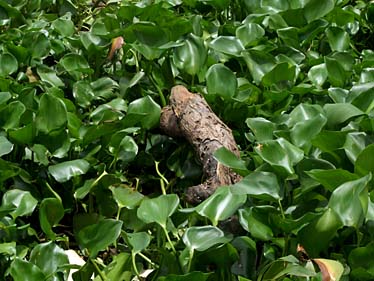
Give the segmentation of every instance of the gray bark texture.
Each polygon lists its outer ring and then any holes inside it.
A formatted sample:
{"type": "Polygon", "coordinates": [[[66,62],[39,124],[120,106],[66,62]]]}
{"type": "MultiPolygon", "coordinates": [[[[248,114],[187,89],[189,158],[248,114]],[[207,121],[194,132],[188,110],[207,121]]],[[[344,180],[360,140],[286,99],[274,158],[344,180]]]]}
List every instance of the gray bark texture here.
{"type": "Polygon", "coordinates": [[[230,128],[221,121],[211,109],[203,97],[198,94],[189,92],[184,86],[179,85],[172,88],[170,99],[170,105],[163,108],[161,113],[160,126],[163,131],[168,135],[172,137],[184,137],[194,148],[202,164],[204,173],[206,180],[201,184],[189,187],[185,193],[186,201],[192,204],[197,204],[209,197],[215,191],[218,186],[234,184],[239,181],[241,177],[214,159],[213,154],[218,148],[225,147],[239,157],[239,150],[233,136],[230,128]]]}

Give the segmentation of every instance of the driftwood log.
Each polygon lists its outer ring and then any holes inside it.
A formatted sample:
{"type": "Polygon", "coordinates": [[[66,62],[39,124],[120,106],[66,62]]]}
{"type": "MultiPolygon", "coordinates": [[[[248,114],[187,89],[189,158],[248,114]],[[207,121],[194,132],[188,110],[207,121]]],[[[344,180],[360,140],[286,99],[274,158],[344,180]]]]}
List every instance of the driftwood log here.
{"type": "Polygon", "coordinates": [[[203,183],[195,186],[189,187],[185,193],[186,201],[192,204],[197,204],[209,197],[215,191],[218,186],[234,184],[242,178],[227,167],[221,164],[213,157],[213,153],[219,148],[224,147],[231,151],[239,157],[239,150],[232,134],[231,129],[227,126],[216,116],[202,96],[195,93],[191,93],[183,86],[178,85],[172,88],[170,99],[170,105],[163,108],[161,113],[160,126],[165,133],[172,137],[185,137],[194,148],[202,164],[204,175],[206,179],[203,183]]]}

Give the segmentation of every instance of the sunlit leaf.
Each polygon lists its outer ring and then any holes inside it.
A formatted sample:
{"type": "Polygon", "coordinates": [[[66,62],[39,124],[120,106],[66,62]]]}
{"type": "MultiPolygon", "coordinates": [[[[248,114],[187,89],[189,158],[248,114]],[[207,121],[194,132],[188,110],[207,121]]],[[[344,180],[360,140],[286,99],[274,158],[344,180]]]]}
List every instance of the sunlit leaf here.
{"type": "Polygon", "coordinates": [[[175,194],[168,194],[166,195],[162,195],[158,197],[150,199],[144,199],[141,203],[137,211],[137,216],[146,223],[150,223],[155,222],[165,228],[168,219],[176,210],[179,204],[179,197],[175,194]]]}
{"type": "Polygon", "coordinates": [[[76,176],[84,174],[89,170],[90,166],[90,165],[86,160],[82,159],[77,159],[75,160],[74,160],[63,162],[53,165],[49,166],[48,170],[55,179],[56,181],[61,182],[65,182],[76,176]]]}
{"type": "Polygon", "coordinates": [[[340,280],[341,276],[343,275],[344,269],[343,265],[339,262],[334,260],[324,259],[319,258],[317,259],[313,259],[313,261],[317,264],[320,269],[322,273],[322,281],[327,281],[340,280]]]}
{"type": "Polygon", "coordinates": [[[89,253],[90,257],[96,257],[99,252],[103,250],[108,246],[115,242],[119,236],[121,232],[122,225],[122,221],[119,221],[111,219],[102,219],[98,223],[91,225],[87,226],[80,230],[77,236],[79,242],[82,247],[87,248],[89,253]]]}
{"type": "Polygon", "coordinates": [[[191,227],[187,229],[182,238],[184,243],[190,250],[195,251],[204,251],[215,245],[220,244],[224,244],[230,241],[229,239],[225,237],[223,231],[216,227],[212,226],[201,226],[199,227],[191,227]]]}

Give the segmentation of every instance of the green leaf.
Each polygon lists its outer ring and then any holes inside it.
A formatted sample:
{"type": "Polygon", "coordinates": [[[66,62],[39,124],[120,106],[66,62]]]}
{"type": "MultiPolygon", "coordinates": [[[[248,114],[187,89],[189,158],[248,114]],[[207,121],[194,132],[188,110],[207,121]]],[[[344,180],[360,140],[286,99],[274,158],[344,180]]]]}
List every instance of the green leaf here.
{"type": "Polygon", "coordinates": [[[56,97],[51,94],[46,93],[40,98],[39,109],[36,118],[36,127],[39,132],[46,134],[50,134],[55,131],[58,131],[65,127],[67,123],[67,110],[65,104],[61,99],[56,97]],[[50,117],[53,116],[53,118],[50,117]]]}
{"type": "Polygon", "coordinates": [[[218,37],[212,40],[209,44],[210,47],[216,51],[219,52],[229,55],[234,56],[240,56],[242,51],[244,50],[244,46],[243,46],[241,41],[235,37],[231,36],[218,36],[218,37]]]}
{"type": "Polygon", "coordinates": [[[295,71],[296,69],[294,65],[291,65],[287,62],[282,62],[284,63],[279,63],[274,66],[271,70],[262,77],[262,81],[263,85],[267,86],[271,86],[278,83],[282,83],[289,82],[293,84],[295,79],[295,71]]]}
{"type": "Polygon", "coordinates": [[[151,237],[148,233],[144,232],[138,232],[136,233],[128,233],[127,236],[130,248],[131,247],[132,254],[136,254],[142,251],[147,248],[151,240],[151,237]]]}
{"type": "Polygon", "coordinates": [[[111,219],[103,219],[95,224],[87,226],[80,230],[77,235],[77,238],[81,246],[88,249],[89,255],[92,258],[96,257],[99,252],[103,250],[107,247],[115,242],[120,235],[123,222],[111,219]]]}
{"type": "Polygon", "coordinates": [[[306,171],[306,172],[310,177],[317,181],[321,184],[328,190],[332,192],[333,191],[339,186],[345,183],[346,182],[356,180],[359,178],[356,174],[353,174],[345,170],[341,169],[331,169],[327,170],[317,169],[312,169],[314,170],[306,171]]]}
{"type": "Polygon", "coordinates": [[[11,242],[7,243],[0,243],[0,253],[6,255],[11,256],[15,256],[16,254],[16,242],[11,242]]]}
{"type": "Polygon", "coordinates": [[[12,129],[18,127],[20,122],[20,117],[25,113],[26,109],[25,105],[22,102],[18,101],[14,101],[10,103],[0,111],[0,125],[6,130],[12,129]]]}
{"type": "Polygon", "coordinates": [[[325,63],[321,63],[323,64],[316,65],[310,68],[309,72],[308,73],[308,77],[313,84],[314,85],[318,87],[321,87],[325,82],[327,80],[328,74],[327,70],[326,65],[325,63]]]}
{"type": "Polygon", "coordinates": [[[64,84],[61,79],[57,76],[56,72],[52,69],[43,65],[37,67],[37,73],[42,81],[47,83],[48,86],[55,87],[64,87],[64,84]]]}
{"type": "Polygon", "coordinates": [[[230,240],[225,237],[223,231],[216,227],[212,226],[195,226],[187,228],[182,238],[184,243],[190,251],[204,251],[218,244],[226,244],[230,240]]]}
{"type": "Polygon", "coordinates": [[[251,234],[252,237],[258,239],[265,241],[266,241],[270,240],[273,236],[273,232],[271,228],[271,227],[266,224],[266,220],[263,213],[262,215],[257,209],[257,208],[252,207],[248,209],[240,209],[239,212],[239,221],[242,227],[251,234]]]}
{"type": "Polygon", "coordinates": [[[338,27],[329,27],[326,31],[326,33],[330,47],[333,51],[344,51],[348,49],[349,47],[350,41],[349,34],[344,30],[338,27]]]}
{"type": "Polygon", "coordinates": [[[46,277],[41,270],[41,269],[31,262],[25,261],[17,257],[18,258],[15,258],[10,267],[10,274],[12,277],[14,281],[36,281],[45,280],[46,277]]]}
{"type": "Polygon", "coordinates": [[[131,25],[129,30],[134,33],[135,36],[138,41],[143,44],[155,47],[158,47],[168,42],[168,39],[166,34],[162,28],[151,22],[139,22],[131,25]]]}
{"type": "Polygon", "coordinates": [[[372,261],[372,254],[374,250],[374,243],[372,242],[368,244],[368,245],[356,248],[351,251],[348,257],[348,261],[349,265],[353,271],[360,269],[363,269],[368,271],[373,268],[371,267],[373,266],[372,261]]]}
{"type": "Polygon", "coordinates": [[[23,216],[32,214],[34,210],[37,205],[38,201],[33,197],[29,191],[25,191],[17,189],[14,189],[6,191],[2,198],[2,202],[1,209],[8,208],[12,209],[15,208],[14,210],[10,212],[11,215],[14,219],[20,216],[23,216]]]}
{"type": "Polygon", "coordinates": [[[309,23],[315,20],[323,17],[334,9],[335,4],[335,0],[327,0],[322,2],[318,0],[310,0],[306,5],[304,8],[304,15],[308,23],[309,23]]]}
{"type": "Polygon", "coordinates": [[[31,252],[30,257],[30,261],[34,264],[39,267],[46,276],[50,276],[58,272],[63,265],[69,264],[69,260],[63,249],[51,242],[42,243],[35,246],[31,252]]]}
{"type": "Polygon", "coordinates": [[[73,160],[59,163],[48,167],[48,170],[55,180],[59,182],[65,182],[76,176],[84,174],[89,170],[90,166],[90,165],[86,160],[82,159],[75,159],[77,160],[73,160]]]}
{"type": "Polygon", "coordinates": [[[255,141],[260,142],[273,139],[273,133],[276,128],[275,124],[262,117],[255,117],[253,118],[248,118],[246,121],[247,126],[251,129],[252,132],[255,136],[255,141]]]}
{"type": "Polygon", "coordinates": [[[289,174],[293,174],[294,172],[293,166],[302,160],[304,154],[302,150],[293,145],[283,138],[280,138],[276,140],[268,140],[263,142],[255,147],[255,151],[263,160],[271,165],[275,168],[285,172],[289,174]]]}
{"type": "Polygon", "coordinates": [[[371,174],[363,177],[356,180],[347,182],[341,185],[334,190],[330,198],[329,203],[329,207],[335,211],[338,216],[345,226],[353,226],[357,228],[361,225],[363,221],[367,211],[367,204],[368,196],[366,187],[371,179],[371,174]]]}
{"type": "Polygon", "coordinates": [[[261,39],[265,35],[265,31],[259,24],[253,23],[245,23],[237,28],[236,31],[236,37],[241,41],[242,45],[247,46],[254,44],[257,40],[261,39]]]}
{"type": "Polygon", "coordinates": [[[181,46],[174,48],[173,56],[173,60],[176,66],[180,69],[191,75],[195,75],[200,72],[202,68],[205,64],[207,57],[207,52],[204,43],[203,39],[193,34],[190,34],[181,46]]]}
{"type": "Polygon", "coordinates": [[[218,149],[213,153],[214,158],[219,162],[224,165],[235,170],[238,170],[238,172],[243,171],[244,173],[249,170],[247,170],[245,161],[244,161],[240,159],[232,152],[226,148],[222,147],[218,149]]]}
{"type": "Polygon", "coordinates": [[[70,19],[65,16],[64,16],[53,21],[52,25],[55,30],[64,37],[68,37],[72,36],[75,32],[75,29],[74,24],[70,19]]]}
{"type": "Polygon", "coordinates": [[[341,62],[334,58],[326,56],[324,59],[328,76],[328,78],[332,86],[337,87],[342,87],[346,84],[347,75],[346,71],[341,63],[341,62]]]}
{"type": "Polygon", "coordinates": [[[329,126],[333,126],[338,125],[348,120],[353,117],[360,116],[358,115],[363,115],[364,113],[356,107],[350,104],[346,103],[339,103],[335,104],[325,104],[323,108],[326,113],[327,121],[327,125],[329,126]]]}
{"type": "Polygon", "coordinates": [[[259,51],[255,50],[249,50],[242,53],[244,59],[255,83],[258,84],[260,83],[264,75],[272,70],[275,65],[275,58],[270,55],[264,52],[259,51]]]}
{"type": "Polygon", "coordinates": [[[323,215],[317,218],[307,225],[302,229],[298,233],[298,241],[300,241],[300,244],[304,246],[307,252],[312,256],[319,256],[320,252],[325,250],[328,246],[330,242],[336,234],[338,229],[340,229],[343,225],[338,215],[335,211],[329,208],[323,213],[323,215]]]}
{"type": "Polygon", "coordinates": [[[166,224],[169,217],[174,213],[177,208],[179,204],[179,197],[175,194],[168,194],[166,195],[160,195],[159,197],[150,199],[143,199],[137,211],[137,215],[140,219],[146,223],[151,223],[155,222],[161,226],[161,227],[166,228],[166,224]]]}
{"type": "Polygon", "coordinates": [[[277,178],[275,174],[268,172],[259,171],[255,171],[250,174],[237,183],[231,186],[231,192],[234,194],[246,194],[251,197],[266,200],[274,201],[278,201],[281,197],[280,186],[279,186],[277,178]]]}
{"type": "Polygon", "coordinates": [[[355,164],[355,172],[361,176],[365,175],[369,173],[373,173],[374,175],[374,160],[372,156],[374,152],[374,144],[370,144],[364,149],[361,152],[357,157],[355,164]]]}
{"type": "Polygon", "coordinates": [[[119,207],[120,208],[124,208],[132,209],[136,208],[144,197],[144,195],[143,195],[137,191],[129,187],[125,186],[111,186],[108,188],[112,191],[113,195],[113,196],[119,207]]]}
{"type": "Polygon", "coordinates": [[[206,79],[208,94],[221,96],[226,99],[230,99],[236,94],[237,86],[237,80],[235,74],[228,68],[222,64],[213,64],[208,70],[206,74],[206,79]]]}
{"type": "Polygon", "coordinates": [[[138,153],[138,147],[135,141],[132,137],[128,136],[125,136],[120,143],[118,148],[117,155],[118,159],[126,163],[131,162],[135,158],[138,153]]]}
{"type": "Polygon", "coordinates": [[[213,225],[216,226],[218,222],[224,220],[228,218],[236,212],[238,208],[246,202],[247,198],[244,194],[235,194],[229,187],[223,186],[217,189],[216,192],[203,202],[194,208],[196,212],[202,216],[209,218],[213,225]]]}
{"type": "Polygon", "coordinates": [[[17,71],[18,67],[18,63],[17,60],[12,54],[8,53],[3,53],[1,54],[0,55],[0,77],[6,77],[11,74],[17,71]]]}
{"type": "Polygon", "coordinates": [[[63,56],[59,62],[64,69],[68,72],[71,73],[76,71],[77,72],[87,73],[90,68],[86,60],[83,56],[77,54],[71,53],[70,54],[66,54],[64,57],[63,56]]]}
{"type": "Polygon", "coordinates": [[[63,217],[64,215],[64,208],[60,200],[56,198],[45,198],[41,203],[39,209],[39,219],[41,228],[46,235],[51,239],[54,240],[56,237],[55,233],[53,232],[52,228],[58,224],[63,217]]]}
{"type": "Polygon", "coordinates": [[[124,122],[127,127],[131,127],[139,123],[144,129],[150,129],[158,125],[161,112],[161,107],[149,96],[145,97],[141,98],[134,101],[129,104],[127,114],[124,119],[124,122]]]}
{"type": "Polygon", "coordinates": [[[352,132],[347,134],[345,142],[343,147],[347,156],[353,164],[356,162],[357,158],[360,154],[365,148],[366,147],[367,135],[363,132],[352,132]]]}
{"type": "Polygon", "coordinates": [[[2,136],[0,136],[0,157],[8,154],[12,151],[14,146],[13,145],[6,137],[2,136]]]}

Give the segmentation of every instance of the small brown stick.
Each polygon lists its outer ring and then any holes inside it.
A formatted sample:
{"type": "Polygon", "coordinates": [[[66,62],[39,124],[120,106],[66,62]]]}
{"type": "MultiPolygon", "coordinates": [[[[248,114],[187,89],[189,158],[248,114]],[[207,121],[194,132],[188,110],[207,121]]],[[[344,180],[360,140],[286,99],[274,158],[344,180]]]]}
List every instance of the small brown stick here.
{"type": "Polygon", "coordinates": [[[239,150],[232,134],[231,129],[224,124],[215,114],[201,95],[189,92],[185,87],[179,85],[172,88],[170,99],[170,105],[163,108],[160,121],[160,126],[163,131],[170,136],[175,137],[184,137],[192,144],[203,166],[203,172],[207,180],[201,184],[194,186],[188,188],[186,192],[186,201],[192,204],[197,204],[209,197],[220,186],[234,184],[242,178],[227,167],[219,163],[213,156],[214,152],[223,146],[239,157],[239,150]]]}

